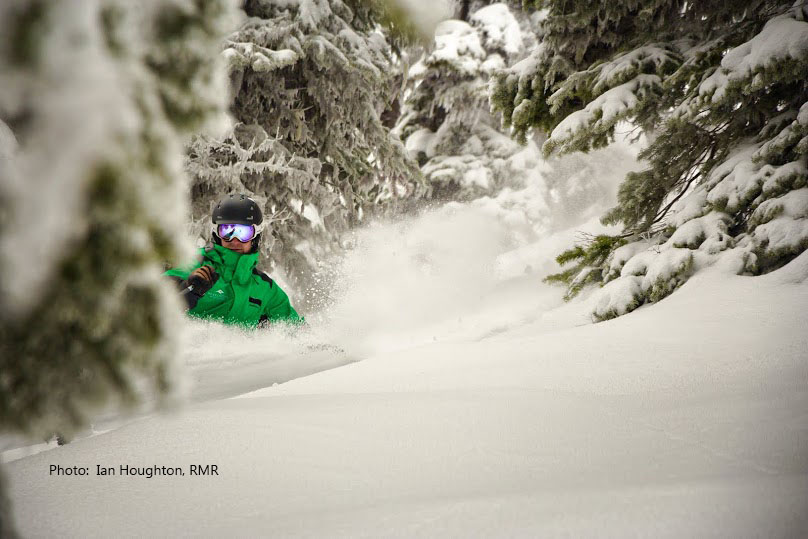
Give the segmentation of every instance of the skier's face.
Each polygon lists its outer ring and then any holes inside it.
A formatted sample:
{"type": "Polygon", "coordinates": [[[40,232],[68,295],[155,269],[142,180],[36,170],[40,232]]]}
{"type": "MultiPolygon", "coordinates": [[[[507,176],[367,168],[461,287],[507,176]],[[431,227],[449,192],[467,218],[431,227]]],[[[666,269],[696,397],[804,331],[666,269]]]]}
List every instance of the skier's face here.
{"type": "Polygon", "coordinates": [[[230,240],[221,239],[222,246],[239,253],[249,253],[252,247],[252,240],[246,242],[242,242],[235,238],[230,240]]]}

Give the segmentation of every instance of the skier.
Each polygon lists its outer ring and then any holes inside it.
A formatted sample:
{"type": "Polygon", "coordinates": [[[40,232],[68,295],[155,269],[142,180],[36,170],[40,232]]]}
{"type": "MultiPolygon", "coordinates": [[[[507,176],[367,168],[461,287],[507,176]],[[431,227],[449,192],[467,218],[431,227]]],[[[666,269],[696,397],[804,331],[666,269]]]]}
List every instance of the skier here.
{"type": "Polygon", "coordinates": [[[177,282],[187,306],[189,315],[199,318],[216,320],[229,324],[251,327],[263,327],[272,322],[284,322],[298,324],[305,322],[292,307],[285,292],[265,273],[256,268],[260,239],[264,227],[262,213],[257,203],[243,194],[231,195],[219,201],[212,213],[212,242],[202,249],[200,262],[186,268],[169,269],[165,274],[177,282]]]}

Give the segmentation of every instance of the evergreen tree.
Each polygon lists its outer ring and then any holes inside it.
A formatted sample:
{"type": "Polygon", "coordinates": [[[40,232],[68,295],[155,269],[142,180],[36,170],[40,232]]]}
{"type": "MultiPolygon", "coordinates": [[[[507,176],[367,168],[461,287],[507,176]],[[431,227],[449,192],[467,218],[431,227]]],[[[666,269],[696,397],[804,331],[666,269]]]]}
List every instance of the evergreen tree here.
{"type": "Polygon", "coordinates": [[[751,0],[742,6],[726,0],[691,2],[677,0],[586,2],[579,0],[538,0],[530,4],[544,10],[542,41],[529,58],[497,74],[491,102],[522,141],[534,128],[551,134],[542,148],[547,156],[604,147],[613,139],[618,122],[628,122],[651,139],[639,157],[648,165],[644,171],[628,174],[618,193],[618,205],[602,217],[605,224],[623,224],[623,235],[597,239],[561,255],[558,260],[573,267],[551,278],[569,284],[568,297],[588,283],[607,283],[593,317],[601,320],[622,314],[646,302],[658,301],[684,282],[692,272],[715,261],[720,254],[732,256],[738,273],[758,274],[778,268],[808,248],[808,199],[806,195],[808,139],[808,85],[804,75],[808,70],[808,9],[804,1],[751,0]]]}
{"type": "Polygon", "coordinates": [[[85,424],[89,408],[114,399],[129,404],[145,392],[161,394],[169,391],[174,322],[180,311],[175,291],[161,276],[164,260],[178,261],[192,253],[184,241],[186,183],[182,168],[183,148],[187,135],[224,112],[227,80],[224,68],[214,61],[226,29],[235,24],[228,1],[156,0],[144,3],[107,0],[76,2],[45,0],[10,0],[0,7],[0,246],[0,429],[40,436],[69,432],[85,424]]]}
{"type": "Polygon", "coordinates": [[[492,74],[523,56],[533,37],[530,32],[524,32],[520,25],[527,27],[527,17],[518,11],[514,13],[505,3],[470,2],[460,5],[460,15],[479,6],[467,15],[468,21],[450,20],[440,23],[436,30],[433,44],[409,70],[405,93],[407,97],[395,131],[402,139],[411,155],[416,158],[429,185],[428,198],[442,200],[469,200],[494,193],[510,180],[514,180],[515,171],[508,159],[521,149],[501,131],[499,118],[489,111],[488,82],[492,74]]]}
{"type": "Polygon", "coordinates": [[[273,221],[262,243],[262,256],[298,285],[307,283],[321,261],[338,246],[341,233],[364,220],[366,214],[418,194],[418,170],[381,119],[395,97],[394,46],[405,42],[410,31],[386,2],[319,0],[298,3],[269,0],[249,0],[243,5],[246,18],[240,29],[228,38],[224,53],[229,62],[234,97],[231,110],[239,124],[224,137],[195,140],[190,150],[188,166],[193,178],[192,195],[196,232],[207,239],[211,204],[225,193],[239,191],[252,195],[273,221]],[[387,33],[381,33],[381,22],[389,24],[387,33]]]}

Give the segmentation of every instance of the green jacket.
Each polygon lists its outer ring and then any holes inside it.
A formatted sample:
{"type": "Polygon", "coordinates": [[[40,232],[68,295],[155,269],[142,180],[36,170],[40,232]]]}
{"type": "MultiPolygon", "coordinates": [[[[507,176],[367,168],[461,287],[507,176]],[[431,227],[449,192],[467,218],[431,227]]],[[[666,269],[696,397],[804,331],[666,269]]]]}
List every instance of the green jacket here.
{"type": "Polygon", "coordinates": [[[242,254],[218,245],[213,245],[201,250],[201,261],[191,266],[169,270],[164,274],[176,280],[182,289],[187,289],[186,280],[191,272],[203,265],[211,265],[219,277],[210,289],[200,297],[186,290],[184,294],[188,303],[189,315],[199,318],[216,320],[228,324],[239,325],[254,328],[260,323],[282,321],[302,324],[302,319],[291,305],[285,292],[266,274],[256,269],[258,253],[242,254]]]}

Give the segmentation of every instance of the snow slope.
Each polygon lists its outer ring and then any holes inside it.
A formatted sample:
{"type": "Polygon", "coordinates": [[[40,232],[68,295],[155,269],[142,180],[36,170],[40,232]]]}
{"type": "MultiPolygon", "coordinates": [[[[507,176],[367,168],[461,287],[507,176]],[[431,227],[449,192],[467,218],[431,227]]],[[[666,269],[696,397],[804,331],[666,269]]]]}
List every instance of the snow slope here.
{"type": "Polygon", "coordinates": [[[445,208],[408,222],[380,225],[363,232],[344,264],[344,285],[327,312],[312,318],[314,329],[305,334],[245,334],[203,325],[189,325],[183,359],[189,371],[191,404],[174,413],[141,418],[108,432],[6,464],[18,526],[25,537],[214,537],[223,536],[338,537],[532,537],[540,536],[802,537],[808,532],[808,252],[775,273],[756,278],[735,276],[729,259],[697,274],[669,298],[608,322],[592,324],[588,314],[597,295],[587,295],[564,305],[560,290],[539,283],[549,259],[574,233],[576,227],[542,235],[541,215],[514,234],[514,220],[500,212],[518,196],[491,212],[492,202],[445,208]],[[179,466],[187,473],[181,477],[96,477],[95,466],[179,466]],[[51,465],[90,467],[89,477],[49,476],[51,465]],[[219,476],[189,476],[190,464],[217,464],[219,476]],[[310,347],[324,341],[344,349],[340,354],[310,347]]]}
{"type": "Polygon", "coordinates": [[[717,268],[690,280],[680,291],[660,303],[602,324],[548,330],[543,318],[478,340],[459,339],[402,350],[235,398],[191,406],[181,414],[144,419],[109,433],[12,463],[8,468],[19,526],[26,537],[182,536],[261,535],[292,537],[353,536],[621,536],[796,537],[808,533],[808,334],[808,280],[808,255],[802,256],[784,269],[759,279],[725,275],[717,268]],[[219,477],[97,477],[75,478],[48,476],[48,466],[189,465],[193,463],[219,465],[219,477]]]}

